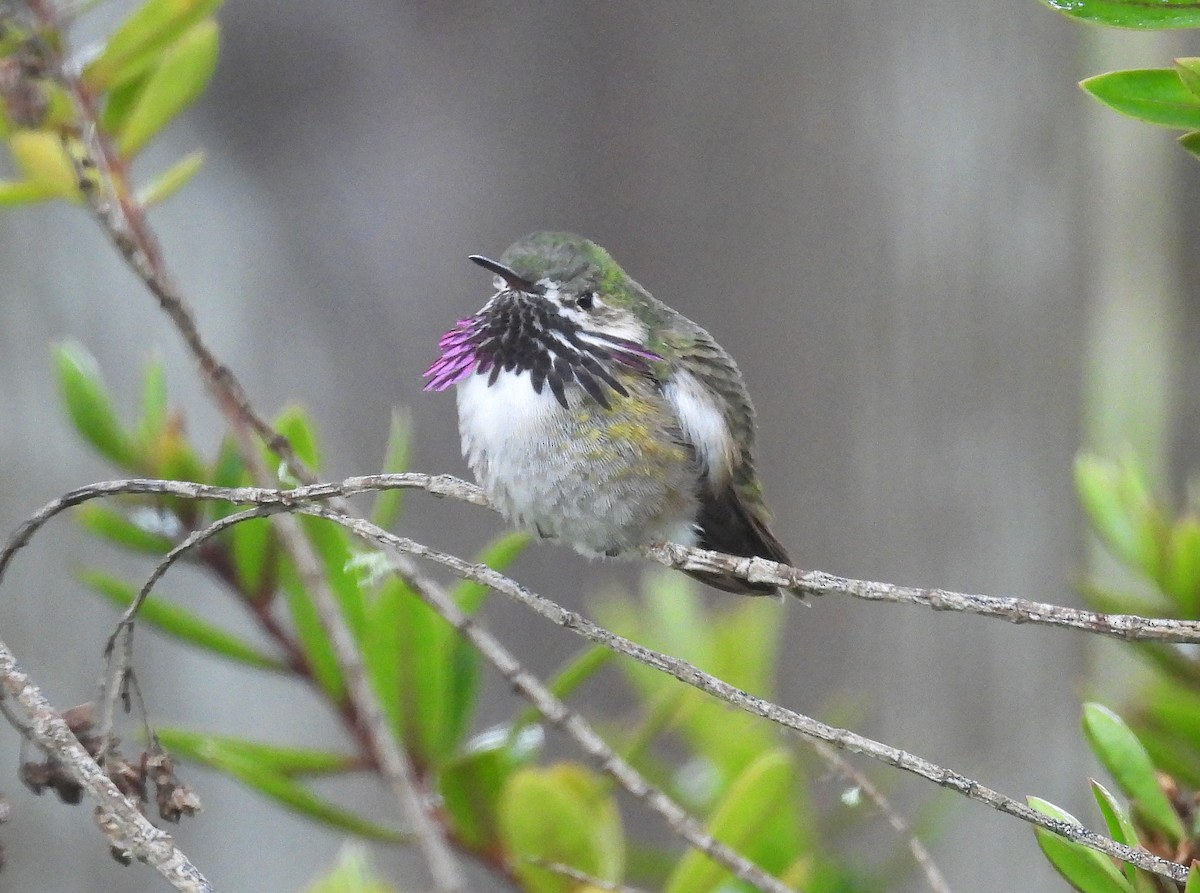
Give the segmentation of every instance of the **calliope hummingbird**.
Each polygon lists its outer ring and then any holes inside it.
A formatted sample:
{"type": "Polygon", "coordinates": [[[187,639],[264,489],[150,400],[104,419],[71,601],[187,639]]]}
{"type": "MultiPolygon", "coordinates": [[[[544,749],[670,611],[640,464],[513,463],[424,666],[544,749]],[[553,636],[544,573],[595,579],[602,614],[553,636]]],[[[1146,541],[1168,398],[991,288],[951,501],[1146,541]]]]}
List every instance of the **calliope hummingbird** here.
{"type": "MultiPolygon", "coordinates": [[[[440,391],[456,384],[462,451],[475,477],[499,512],[518,526],[567,543],[583,554],[612,556],[661,541],[789,563],[788,555],[770,531],[753,458],[755,414],[738,366],[707,331],[654,298],[595,243],[571,234],[538,231],[511,245],[498,261],[475,255],[469,259],[494,274],[495,293],[482,308],[440,339],[441,357],[427,370],[425,390],[440,391]]],[[[733,593],[770,594],[776,587],[714,572],[692,574],[707,584],[733,593]]]]}

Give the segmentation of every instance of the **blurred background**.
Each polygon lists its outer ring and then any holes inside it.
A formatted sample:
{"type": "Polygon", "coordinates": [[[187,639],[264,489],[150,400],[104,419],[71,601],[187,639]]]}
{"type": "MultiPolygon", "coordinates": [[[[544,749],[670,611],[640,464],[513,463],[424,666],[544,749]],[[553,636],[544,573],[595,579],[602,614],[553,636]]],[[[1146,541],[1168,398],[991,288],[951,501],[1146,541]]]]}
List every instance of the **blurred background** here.
{"type": "MultiPolygon", "coordinates": [[[[222,60],[212,89],[139,165],[144,177],[198,145],[209,155],[201,177],[152,215],[170,266],[215,351],[232,366],[264,413],[302,402],[323,433],[326,478],[379,470],[392,409],[410,414],[417,470],[461,473],[453,396],[420,392],[440,333],[486,300],[491,283],[465,256],[498,253],[530,229],[565,228],[594,238],[655,295],[707,327],[739,361],[760,413],[760,467],[780,536],[801,566],[858,577],[1077,605],[1072,585],[1091,563],[1071,485],[1072,457],[1083,446],[1111,454],[1128,442],[1167,483],[1195,467],[1197,420],[1195,258],[1181,225],[1200,169],[1162,132],[1099,108],[1075,86],[1079,77],[1116,67],[1161,66],[1188,49],[1184,38],[1103,31],[1069,22],[1032,0],[1000,4],[622,2],[496,4],[239,0],[223,8],[222,60]]],[[[838,703],[859,731],[956,769],[1014,797],[1037,793],[1098,824],[1085,779],[1095,773],[1077,725],[1086,672],[1108,681],[1101,694],[1117,705],[1133,667],[1120,651],[1075,634],[830,597],[806,607],[762,603],[785,623],[781,703],[823,717],[838,703]]],[[[0,215],[0,520],[5,531],[68,488],[113,475],[75,436],[56,397],[48,346],[71,336],[95,353],[120,402],[132,409],[146,358],[165,358],[173,397],[198,444],[215,448],[221,424],[173,330],[82,210],[57,204],[0,215]]],[[[90,698],[113,613],[72,576],[89,564],[141,572],[60,521],[19,558],[3,590],[3,636],[58,707],[90,698]]],[[[222,890],[297,891],[331,862],[340,837],[284,814],[216,774],[190,770],[209,812],[179,829],[180,843],[222,890]]],[[[143,635],[138,659],[156,720],[305,744],[339,740],[305,694],[143,635]]],[[[13,820],[0,833],[9,857],[0,890],[161,890],[154,873],[113,864],[87,813],[18,790],[16,734],[0,734],[13,820]]],[[[1039,854],[1028,827],[978,805],[938,795],[944,809],[931,845],[954,890],[1066,890],[1039,854]]],[[[515,568],[519,580],[577,610],[614,580],[636,586],[642,567],[587,563],[565,548],[538,545],[515,568]]],[[[404,533],[451,551],[469,552],[500,528],[493,514],[412,495],[404,533]]],[[[552,671],[581,643],[518,607],[495,600],[487,623],[540,673],[552,671]]],[[[239,612],[183,571],[167,589],[231,624],[239,612]]],[[[932,786],[861,762],[907,810],[930,800],[932,786]]],[[[386,873],[416,890],[424,875],[413,852],[380,855],[386,873]]],[[[129,9],[111,0],[81,24],[81,45],[129,9]]],[[[513,696],[493,683],[482,713],[495,721],[512,714],[513,696]]],[[[591,698],[597,712],[621,709],[623,694],[591,698]]],[[[889,839],[882,830],[848,860],[889,839]]]]}

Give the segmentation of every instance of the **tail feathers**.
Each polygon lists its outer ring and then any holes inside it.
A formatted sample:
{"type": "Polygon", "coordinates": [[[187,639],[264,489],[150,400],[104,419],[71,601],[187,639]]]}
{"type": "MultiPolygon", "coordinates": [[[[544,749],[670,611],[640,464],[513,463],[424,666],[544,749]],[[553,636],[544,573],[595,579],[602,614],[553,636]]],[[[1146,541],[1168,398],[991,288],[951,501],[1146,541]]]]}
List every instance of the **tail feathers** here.
{"type": "MultiPolygon", "coordinates": [[[[699,547],[743,557],[759,557],[785,564],[791,563],[786,551],[768,528],[765,520],[730,485],[718,494],[704,494],[698,519],[700,531],[699,547]]],[[[697,571],[687,571],[691,576],[712,587],[729,592],[756,595],[771,595],[779,592],[776,586],[763,583],[750,583],[743,579],[729,574],[697,571]]]]}

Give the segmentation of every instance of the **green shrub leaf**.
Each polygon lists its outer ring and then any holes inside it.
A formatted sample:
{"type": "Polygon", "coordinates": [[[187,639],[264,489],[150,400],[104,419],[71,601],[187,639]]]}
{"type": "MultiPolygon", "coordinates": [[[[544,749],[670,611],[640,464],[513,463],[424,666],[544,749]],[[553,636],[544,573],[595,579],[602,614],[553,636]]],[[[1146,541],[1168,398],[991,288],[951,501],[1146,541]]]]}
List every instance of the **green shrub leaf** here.
{"type": "MultiPolygon", "coordinates": [[[[344,685],[341,671],[331,642],[322,624],[311,594],[290,562],[280,561],[279,568],[282,588],[296,634],[314,679],[328,696],[338,704],[344,698],[344,685]]],[[[256,522],[252,521],[237,525],[235,530],[256,522]]]]}
{"type": "MultiPolygon", "coordinates": [[[[1081,893],[1134,893],[1134,888],[1108,857],[1082,845],[1066,839],[1045,829],[1039,827],[1034,829],[1039,846],[1052,865],[1066,881],[1081,893]]],[[[1057,820],[1077,825],[1082,824],[1070,814],[1047,801],[1031,796],[1026,799],[1031,808],[1057,820]]]]}
{"type": "MultiPolygon", "coordinates": [[[[1103,815],[1111,838],[1116,841],[1135,848],[1140,845],[1132,820],[1110,792],[1096,780],[1090,779],[1093,794],[1103,815]]],[[[1134,886],[1137,881],[1137,868],[1129,863],[1123,863],[1123,869],[1126,879],[1134,886]]]]}
{"type": "Polygon", "coordinates": [[[1195,157],[1200,158],[1200,130],[1187,133],[1179,137],[1178,141],[1183,148],[1195,157]]]}
{"type": "Polygon", "coordinates": [[[380,881],[371,870],[366,852],[361,845],[349,844],[342,848],[335,864],[331,870],[308,887],[305,893],[397,893],[396,889],[380,881]]]}
{"type": "Polygon", "coordinates": [[[163,555],[171,549],[174,544],[171,538],[159,532],[147,529],[129,518],[122,512],[94,502],[79,505],[75,511],[77,519],[85,529],[97,536],[133,551],[158,556],[163,555]]]}
{"type": "MultiPolygon", "coordinates": [[[[379,825],[342,808],[319,796],[303,784],[271,768],[269,762],[257,762],[257,756],[248,756],[245,750],[245,741],[230,747],[227,739],[209,737],[202,739],[203,744],[188,752],[185,741],[180,751],[196,761],[223,772],[278,803],[321,824],[366,838],[390,842],[404,842],[410,838],[405,833],[379,825]]],[[[182,743],[177,736],[176,743],[182,743]]]]}
{"type": "Polygon", "coordinates": [[[289,747],[254,741],[234,736],[212,734],[179,728],[159,728],[156,733],[163,745],[171,752],[189,759],[208,762],[214,754],[232,754],[278,774],[291,777],[336,774],[359,769],[358,760],[350,755],[314,749],[289,747]]]}
{"type": "Polygon", "coordinates": [[[1185,86],[1178,73],[1172,69],[1144,69],[1112,72],[1091,77],[1081,82],[1081,86],[1096,99],[1118,112],[1156,125],[1191,130],[1200,128],[1200,99],[1185,86]]]}
{"type": "Polygon", "coordinates": [[[8,141],[13,160],[26,181],[36,186],[51,197],[79,198],[78,177],[71,159],[66,153],[60,137],[53,132],[42,130],[16,130],[9,136],[8,141]]]}
{"type": "Polygon", "coordinates": [[[1200,27],[1200,9],[1194,0],[1156,0],[1152,4],[1141,0],[1043,0],[1047,5],[1069,16],[1090,22],[1123,28],[1138,29],[1171,29],[1200,27]]]}
{"type": "Polygon", "coordinates": [[[144,206],[149,207],[160,203],[171,197],[190,181],[202,168],[205,158],[203,151],[195,151],[182,158],[138,191],[138,199],[144,206]]]}
{"type": "Polygon", "coordinates": [[[567,893],[579,886],[577,882],[532,865],[531,858],[568,865],[599,879],[614,882],[620,881],[624,863],[624,840],[616,804],[608,792],[607,784],[584,767],[568,762],[545,768],[525,768],[514,773],[503,790],[499,811],[501,835],[513,866],[525,889],[531,893],[567,893]]]}
{"type": "Polygon", "coordinates": [[[1162,581],[1164,590],[1175,602],[1179,612],[1183,617],[1194,618],[1200,615],[1200,518],[1189,514],[1180,518],[1171,530],[1167,551],[1166,566],[1162,581]]]}
{"type": "Polygon", "coordinates": [[[1195,96],[1200,97],[1200,58],[1192,57],[1183,57],[1174,59],[1175,70],[1185,87],[1195,96]]]}
{"type": "MultiPolygon", "coordinates": [[[[720,841],[739,851],[744,851],[766,833],[769,826],[778,820],[780,813],[788,809],[795,783],[792,757],[784,750],[772,750],[766,752],[745,768],[724,793],[708,825],[709,832],[720,841]]],[[[698,851],[690,850],[681,859],[664,885],[664,893],[711,893],[731,883],[733,878],[729,870],[698,851]]]]}
{"type": "MultiPolygon", "coordinates": [[[[402,473],[408,470],[411,444],[411,422],[405,414],[394,410],[391,417],[387,447],[382,469],[383,473],[402,473]]],[[[376,495],[372,519],[377,526],[388,529],[395,523],[401,512],[404,491],[398,488],[380,492],[376,495]]]]}
{"type": "MultiPolygon", "coordinates": [[[[277,671],[286,670],[284,662],[263,652],[255,646],[226,631],[215,626],[191,612],[156,595],[151,595],[143,604],[138,615],[139,620],[157,628],[167,635],[248,666],[277,671]]],[[[80,575],[83,582],[122,609],[133,603],[139,588],[131,583],[98,571],[85,571],[80,575]]]]}
{"type": "Polygon", "coordinates": [[[219,44],[219,32],[215,20],[209,19],[195,25],[187,31],[162,55],[133,102],[117,135],[118,147],[124,156],[131,157],[201,95],[216,68],[219,44]]]}
{"type": "Polygon", "coordinates": [[[138,469],[139,457],[135,448],[117,417],[114,407],[94,358],[78,342],[66,341],[58,345],[54,351],[60,386],[72,422],[85,439],[103,455],[122,468],[138,469]]]}
{"type": "Polygon", "coordinates": [[[157,63],[165,52],[188,30],[211,16],[221,4],[223,0],[148,0],[127,18],[109,38],[99,56],[84,69],[84,81],[99,93],[114,85],[145,73],[157,63]]]}
{"type": "Polygon", "coordinates": [[[1120,788],[1131,801],[1135,815],[1152,828],[1166,835],[1173,844],[1179,842],[1185,833],[1181,818],[1159,785],[1154,767],[1145,749],[1135,735],[1117,714],[1100,704],[1090,703],[1084,705],[1083,727],[1093,751],[1120,788]]]}
{"type": "Polygon", "coordinates": [[[446,808],[452,820],[456,835],[468,848],[481,852],[492,850],[499,844],[499,806],[501,794],[508,779],[520,763],[508,745],[506,736],[492,736],[490,740],[445,763],[438,774],[439,788],[446,808]]]}

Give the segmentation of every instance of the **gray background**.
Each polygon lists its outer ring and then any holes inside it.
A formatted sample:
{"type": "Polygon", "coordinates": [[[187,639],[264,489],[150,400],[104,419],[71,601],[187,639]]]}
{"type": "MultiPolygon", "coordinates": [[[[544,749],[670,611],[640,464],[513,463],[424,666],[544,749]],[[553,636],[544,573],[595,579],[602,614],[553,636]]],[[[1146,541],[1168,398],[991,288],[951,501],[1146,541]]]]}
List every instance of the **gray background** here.
{"type": "MultiPolygon", "coordinates": [[[[1103,68],[1163,63],[1187,46],[1070,23],[1036,3],[664,3],[484,4],[241,0],[222,11],[223,54],[212,90],[136,168],[143,177],[197,144],[208,151],[207,170],[181,195],[154,213],[168,261],[210,341],[266,412],[301,401],[320,423],[329,477],[377,470],[392,408],[412,413],[417,469],[460,473],[452,396],[419,392],[439,334],[488,296],[488,280],[464,256],[495,253],[532,228],[570,228],[595,238],[656,295],[709,328],[740,362],[760,412],[761,467],[780,535],[801,565],[853,576],[1076,604],[1070,581],[1088,561],[1072,494],[1071,461],[1079,446],[1133,440],[1149,457],[1189,465],[1188,424],[1197,413],[1178,343],[1196,325],[1185,301],[1179,217],[1197,176],[1168,136],[1093,107],[1074,81],[1103,68]]],[[[1130,664],[1078,635],[832,598],[779,610],[786,623],[779,700],[820,716],[830,703],[853,701],[857,730],[951,766],[1016,797],[1037,792],[1100,825],[1088,798],[1078,707],[1089,662],[1120,693],[1130,664]]],[[[211,449],[219,423],[172,331],[81,210],[58,205],[0,215],[0,521],[6,530],[58,492],[113,473],[79,443],[58,409],[46,346],[70,335],[94,351],[122,404],[133,405],[144,359],[159,353],[196,441],[211,449]]],[[[144,574],[144,566],[95,549],[66,522],[52,526],[18,562],[3,591],[3,635],[58,706],[89,698],[112,614],[74,580],[73,571],[95,563],[144,574]]],[[[183,847],[223,890],[294,891],[330,862],[340,839],[281,813],[219,777],[191,769],[209,812],[178,830],[183,847]]],[[[340,740],[300,688],[248,675],[146,635],[140,658],[156,719],[302,744],[340,740]]],[[[33,799],[16,785],[16,735],[1,732],[0,752],[15,817],[0,834],[9,855],[0,890],[162,890],[152,872],[113,865],[85,810],[33,799]]],[[[1040,857],[1025,825],[949,797],[934,850],[955,890],[1065,890],[1040,857]]],[[[638,569],[588,564],[563,548],[539,546],[520,562],[518,578],[577,609],[615,573],[631,583],[638,569]]],[[[495,516],[412,496],[405,531],[451,550],[470,550],[499,528],[495,516]]],[[[580,645],[519,608],[496,601],[488,622],[539,671],[548,672],[580,645]]],[[[163,590],[226,623],[240,616],[198,576],[180,572],[163,590]]],[[[380,854],[388,876],[416,890],[424,878],[413,854],[380,854]]],[[[914,779],[872,770],[907,808],[934,793],[914,779]]],[[[496,721],[514,709],[510,694],[493,684],[482,715],[496,721]]],[[[893,844],[876,819],[853,860],[893,844]]],[[[84,26],[99,27],[123,8],[114,2],[84,26]]]]}

